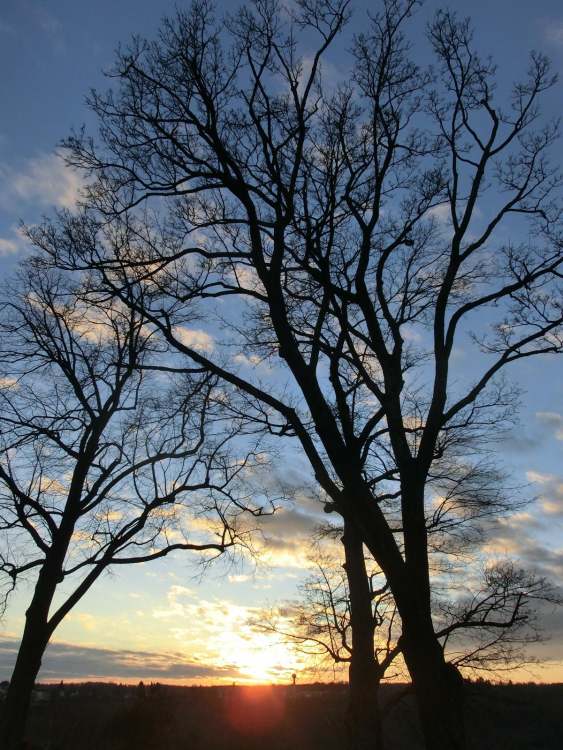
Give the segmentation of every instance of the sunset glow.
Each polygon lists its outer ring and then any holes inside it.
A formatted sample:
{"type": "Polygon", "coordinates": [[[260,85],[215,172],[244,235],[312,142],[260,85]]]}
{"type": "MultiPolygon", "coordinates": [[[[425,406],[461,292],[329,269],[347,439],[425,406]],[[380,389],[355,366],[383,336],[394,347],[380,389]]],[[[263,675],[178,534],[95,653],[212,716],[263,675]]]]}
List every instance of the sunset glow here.
{"type": "MultiPolygon", "coordinates": [[[[291,681],[291,674],[303,666],[299,664],[295,653],[290,650],[288,646],[280,643],[275,636],[261,635],[255,635],[251,643],[235,635],[233,639],[235,663],[241,674],[248,675],[247,681],[254,684],[259,683],[282,683],[291,681]],[[236,643],[241,643],[238,649],[236,643]]],[[[228,652],[223,655],[228,658],[228,652]]]]}
{"type": "MultiPolygon", "coordinates": [[[[215,747],[199,729],[224,735],[227,750],[277,747],[259,736],[283,737],[282,727],[333,722],[330,693],[347,721],[366,721],[363,694],[380,733],[393,705],[385,747],[408,747],[394,731],[411,708],[385,699],[409,681],[427,736],[465,726],[464,685],[504,696],[537,685],[538,705],[547,706],[547,686],[563,701],[563,297],[563,165],[554,125],[562,110],[563,4],[475,0],[231,0],[97,1],[8,0],[0,5],[0,57],[6,70],[0,131],[0,748],[7,747],[3,725],[38,709],[30,726],[44,728],[43,707],[64,720],[74,697],[101,689],[110,708],[141,720],[152,701],[156,727],[165,726],[170,695],[178,697],[179,734],[197,747],[215,747]],[[192,705],[194,726],[181,725],[192,705]]],[[[31,746],[68,747],[48,737],[31,746]]],[[[482,692],[492,726],[498,719],[482,692]]],[[[278,745],[312,750],[301,742],[278,745]]],[[[174,747],[161,737],[153,747],[174,747]]]]}

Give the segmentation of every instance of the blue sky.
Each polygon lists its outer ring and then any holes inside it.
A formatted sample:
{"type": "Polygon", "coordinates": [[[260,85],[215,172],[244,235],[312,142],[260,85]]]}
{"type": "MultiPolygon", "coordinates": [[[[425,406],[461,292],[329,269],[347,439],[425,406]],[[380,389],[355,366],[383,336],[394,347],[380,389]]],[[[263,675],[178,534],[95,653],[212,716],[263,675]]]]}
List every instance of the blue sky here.
{"type": "MultiPolygon", "coordinates": [[[[57,648],[51,649],[42,678],[101,676],[128,679],[147,677],[193,681],[244,679],[258,674],[256,651],[268,647],[272,653],[270,679],[278,672],[280,679],[300,666],[289,653],[274,653],[272,643],[250,644],[250,634],[243,632],[246,618],[279,598],[292,597],[302,576],[306,538],[314,523],[314,505],[307,501],[283,511],[266,530],[272,542],[267,561],[257,568],[221,566],[199,582],[196,566],[186,557],[105,577],[56,632],[57,648]],[[143,657],[151,670],[138,666],[143,657]],[[131,658],[136,650],[146,656],[131,658]]],[[[162,14],[173,10],[175,2],[140,0],[44,0],[3,0],[0,9],[0,227],[0,274],[12,270],[26,248],[16,229],[21,219],[32,223],[55,207],[72,207],[81,182],[77,176],[65,170],[55,153],[56,144],[74,127],[94,127],[83,100],[90,87],[105,87],[101,71],[111,65],[115,48],[132,34],[153,35],[162,14]]],[[[527,512],[498,530],[495,541],[498,551],[513,554],[545,570],[561,582],[563,578],[563,482],[561,456],[563,441],[563,391],[560,362],[555,358],[526,361],[510,374],[524,390],[520,427],[497,447],[517,483],[529,483],[529,496],[538,496],[527,512]]],[[[471,11],[481,51],[492,53],[498,63],[501,83],[526,70],[525,52],[530,49],[544,50],[552,59],[556,70],[563,72],[563,9],[560,0],[542,0],[532,3],[521,0],[472,0],[471,11]]],[[[0,630],[0,679],[7,677],[29,590],[24,589],[15,597],[0,630]]],[[[551,623],[553,639],[540,653],[549,666],[534,675],[539,679],[563,679],[563,620],[554,616],[551,623]]],[[[563,97],[561,82],[549,95],[544,105],[548,114],[558,114],[563,97]]],[[[441,3],[427,1],[417,23],[422,31],[424,22],[441,3]]],[[[366,3],[357,2],[351,28],[359,28],[366,3]]],[[[468,3],[454,0],[449,5],[464,15],[468,3]]],[[[235,9],[239,2],[218,2],[219,9],[235,9]]],[[[337,54],[331,60],[335,77],[339,74],[337,54]]],[[[415,41],[423,46],[422,32],[415,41]]]]}

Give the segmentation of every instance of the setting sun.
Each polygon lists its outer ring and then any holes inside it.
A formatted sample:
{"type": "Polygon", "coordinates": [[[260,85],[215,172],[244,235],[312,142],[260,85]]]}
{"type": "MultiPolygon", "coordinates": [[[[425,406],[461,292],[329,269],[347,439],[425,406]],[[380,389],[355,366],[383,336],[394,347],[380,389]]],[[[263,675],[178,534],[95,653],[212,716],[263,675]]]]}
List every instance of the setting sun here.
{"type": "Polygon", "coordinates": [[[291,675],[304,667],[297,655],[286,645],[278,641],[274,635],[262,634],[253,634],[252,640],[246,638],[244,634],[230,633],[226,638],[220,655],[225,661],[234,665],[239,673],[243,676],[242,681],[252,684],[261,683],[288,683],[291,679],[291,675]]]}
{"type": "Polygon", "coordinates": [[[239,652],[236,658],[236,662],[241,672],[246,673],[252,682],[274,682],[287,681],[289,676],[298,668],[297,657],[283,644],[277,643],[265,636],[257,639],[257,643],[239,652]]]}

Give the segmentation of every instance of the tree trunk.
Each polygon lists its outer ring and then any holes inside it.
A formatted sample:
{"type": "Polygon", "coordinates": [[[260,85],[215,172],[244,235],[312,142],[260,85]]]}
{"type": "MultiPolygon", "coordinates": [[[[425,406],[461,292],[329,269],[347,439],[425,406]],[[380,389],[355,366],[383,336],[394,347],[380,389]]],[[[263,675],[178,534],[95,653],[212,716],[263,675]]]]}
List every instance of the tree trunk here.
{"type": "Polygon", "coordinates": [[[33,688],[40,668],[43,655],[49,639],[46,622],[40,621],[30,607],[26,616],[26,623],[15,666],[12,675],[5,702],[2,732],[2,749],[7,750],[19,750],[23,745],[26,724],[33,688]]]}
{"type": "Polygon", "coordinates": [[[60,574],[63,550],[55,559],[48,559],[40,571],[30,605],[26,612],[26,622],[16,661],[7,693],[1,730],[3,750],[19,750],[23,745],[26,724],[32,693],[46,647],[52,634],[52,628],[48,621],[49,611],[60,574]]]}
{"type": "Polygon", "coordinates": [[[381,727],[381,721],[378,702],[380,679],[380,671],[373,658],[366,662],[352,657],[349,672],[349,702],[347,710],[347,723],[350,746],[352,750],[383,750],[381,727]]]}
{"type": "MultiPolygon", "coordinates": [[[[27,718],[33,689],[46,648],[57,624],[49,619],[49,613],[58,583],[62,580],[64,561],[75,526],[75,517],[72,511],[74,503],[69,499],[58,530],[46,555],[45,561],[39,572],[32,599],[26,613],[26,621],[22,638],[7,694],[1,728],[2,750],[20,750],[23,746],[27,718]]],[[[79,497],[86,473],[77,473],[74,476],[81,479],[68,498],[79,497]]]]}
{"type": "Polygon", "coordinates": [[[403,653],[412,681],[416,697],[421,728],[427,750],[465,750],[464,692],[463,679],[456,667],[446,662],[441,648],[433,632],[429,635],[423,632],[428,629],[421,627],[416,634],[414,639],[404,634],[402,640],[403,653]]]}
{"type": "Polygon", "coordinates": [[[434,632],[431,608],[431,594],[425,509],[425,489],[426,473],[410,470],[401,479],[401,497],[407,585],[406,597],[397,603],[402,622],[402,644],[404,658],[411,677],[416,697],[420,722],[427,750],[466,750],[465,736],[463,694],[463,680],[457,669],[445,661],[443,650],[434,632]]]}
{"type": "Polygon", "coordinates": [[[350,612],[352,635],[352,652],[349,673],[349,703],[347,711],[347,722],[351,750],[381,750],[382,746],[380,717],[378,699],[381,671],[375,656],[374,627],[371,593],[365,562],[362,539],[353,524],[345,522],[344,533],[342,540],[345,551],[345,568],[347,575],[350,600],[350,612]]]}
{"type": "Polygon", "coordinates": [[[424,480],[407,472],[401,483],[401,496],[404,545],[404,563],[392,544],[376,533],[376,525],[371,521],[368,503],[358,505],[355,520],[366,545],[382,569],[390,585],[402,622],[401,646],[406,665],[409,671],[416,697],[421,727],[427,750],[466,750],[463,695],[463,681],[457,669],[446,663],[441,646],[434,632],[431,611],[431,597],[429,575],[426,522],[424,511],[424,480]]]}

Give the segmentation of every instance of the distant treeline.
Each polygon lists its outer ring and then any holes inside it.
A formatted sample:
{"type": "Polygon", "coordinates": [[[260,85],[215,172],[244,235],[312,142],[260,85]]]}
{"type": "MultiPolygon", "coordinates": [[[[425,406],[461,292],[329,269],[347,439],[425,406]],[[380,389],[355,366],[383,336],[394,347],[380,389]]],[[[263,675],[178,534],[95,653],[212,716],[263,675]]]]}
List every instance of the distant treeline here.
{"type": "MultiPolygon", "coordinates": [[[[187,746],[194,750],[280,750],[289,747],[311,750],[318,747],[335,750],[345,747],[344,724],[348,687],[343,683],[326,684],[320,683],[292,686],[174,686],[155,683],[123,684],[88,682],[88,683],[37,684],[30,719],[31,750],[100,750],[184,750],[187,746]]],[[[531,750],[556,750],[563,734],[563,684],[516,683],[500,685],[482,679],[468,683],[467,726],[471,748],[478,750],[531,750]]],[[[393,750],[415,750],[424,747],[416,726],[414,701],[403,684],[390,684],[382,687],[381,700],[387,746],[393,750]]]]}

